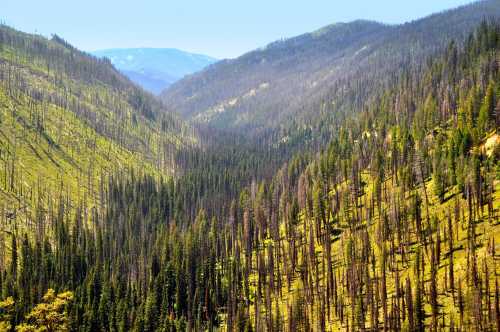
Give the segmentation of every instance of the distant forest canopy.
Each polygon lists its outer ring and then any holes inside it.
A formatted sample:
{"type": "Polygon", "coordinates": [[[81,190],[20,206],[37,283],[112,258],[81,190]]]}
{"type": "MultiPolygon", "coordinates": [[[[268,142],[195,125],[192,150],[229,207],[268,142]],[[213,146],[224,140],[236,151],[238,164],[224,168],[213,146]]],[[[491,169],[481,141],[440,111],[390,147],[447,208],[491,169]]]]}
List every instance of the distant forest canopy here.
{"type": "MultiPolygon", "coordinates": [[[[398,71],[382,85],[369,84],[350,91],[350,113],[328,108],[315,116],[329,132],[318,141],[319,130],[299,115],[295,119],[296,127],[281,128],[280,137],[270,128],[251,138],[203,126],[192,128],[150,95],[131,84],[107,62],[83,54],[55,35],[52,41],[0,27],[0,331],[296,331],[431,330],[492,331],[500,329],[500,294],[497,278],[497,244],[500,239],[500,71],[500,22],[486,19],[471,35],[448,43],[442,51],[398,71]],[[355,98],[365,88],[367,93],[355,98]]],[[[332,85],[331,98],[343,89],[332,85]]],[[[491,6],[495,2],[485,1],[476,6],[491,6]]],[[[444,32],[431,30],[430,37],[444,32]]]]}

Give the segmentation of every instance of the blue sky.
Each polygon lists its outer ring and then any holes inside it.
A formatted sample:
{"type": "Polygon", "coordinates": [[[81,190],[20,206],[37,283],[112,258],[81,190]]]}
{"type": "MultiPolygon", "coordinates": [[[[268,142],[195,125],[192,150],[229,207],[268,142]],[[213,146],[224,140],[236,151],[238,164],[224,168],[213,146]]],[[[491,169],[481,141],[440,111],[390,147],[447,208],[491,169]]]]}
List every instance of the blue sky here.
{"type": "Polygon", "coordinates": [[[171,47],[221,58],[235,57],[245,52],[265,45],[272,41],[315,30],[323,26],[337,22],[345,22],[357,19],[367,19],[390,23],[400,23],[425,16],[435,12],[473,2],[468,0],[265,0],[84,0],[1,0],[0,20],[22,31],[39,33],[48,36],[55,32],[77,47],[87,51],[107,48],[128,47],[171,47]]]}

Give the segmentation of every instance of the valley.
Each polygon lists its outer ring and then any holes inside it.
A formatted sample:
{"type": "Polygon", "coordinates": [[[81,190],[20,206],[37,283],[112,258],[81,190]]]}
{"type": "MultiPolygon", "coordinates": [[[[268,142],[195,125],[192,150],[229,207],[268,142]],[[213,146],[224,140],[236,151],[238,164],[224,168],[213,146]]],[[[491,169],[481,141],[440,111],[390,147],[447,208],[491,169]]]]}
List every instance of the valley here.
{"type": "Polygon", "coordinates": [[[301,36],[278,41],[234,59],[217,61],[175,82],[157,97],[139,86],[110,59],[81,52],[58,35],[47,38],[0,25],[0,331],[498,331],[500,327],[499,251],[500,229],[500,3],[496,0],[476,2],[400,25],[392,25],[363,20],[335,24],[301,36]]]}

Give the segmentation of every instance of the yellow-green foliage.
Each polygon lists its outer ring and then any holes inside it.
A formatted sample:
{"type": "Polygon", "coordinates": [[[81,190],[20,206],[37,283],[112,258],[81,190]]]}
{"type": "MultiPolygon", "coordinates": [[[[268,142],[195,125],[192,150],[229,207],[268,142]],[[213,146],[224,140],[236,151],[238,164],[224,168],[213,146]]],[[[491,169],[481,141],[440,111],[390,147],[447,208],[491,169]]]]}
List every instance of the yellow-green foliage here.
{"type": "MultiPolygon", "coordinates": [[[[457,201],[465,207],[466,202],[455,186],[447,191],[444,203],[440,203],[438,198],[433,194],[431,178],[425,182],[429,200],[429,220],[437,221],[436,227],[432,228],[432,238],[436,238],[438,228],[440,233],[442,252],[439,266],[437,270],[438,290],[438,301],[440,305],[440,317],[447,327],[451,320],[458,320],[457,286],[459,282],[464,290],[467,283],[467,228],[469,217],[466,208],[459,224],[454,224],[454,251],[455,291],[451,292],[446,286],[449,260],[449,250],[447,242],[443,240],[447,234],[447,214],[453,210],[457,201]]],[[[323,277],[326,264],[325,247],[314,238],[315,262],[311,263],[308,257],[303,257],[301,247],[307,253],[309,242],[309,229],[314,228],[312,220],[306,218],[306,214],[302,210],[300,222],[296,227],[297,236],[299,240],[298,256],[298,265],[311,264],[313,290],[305,289],[298,270],[293,272],[293,280],[289,289],[284,271],[291,265],[287,257],[279,261],[282,278],[281,282],[282,286],[272,297],[272,313],[267,313],[262,299],[258,306],[262,323],[267,314],[276,318],[275,312],[280,311],[285,327],[288,323],[288,314],[299,302],[307,314],[311,328],[315,331],[320,331],[319,313],[322,302],[316,293],[315,303],[306,303],[304,299],[306,291],[326,290],[326,281],[321,277],[317,286],[315,279],[316,270],[323,277]],[[313,268],[316,263],[318,270],[313,268]]],[[[500,202],[500,181],[496,180],[493,194],[494,214],[490,216],[485,206],[476,221],[476,243],[480,244],[476,251],[478,259],[478,268],[482,271],[487,266],[490,271],[490,290],[494,291],[496,276],[500,271],[497,267],[498,254],[492,256],[489,244],[500,242],[500,222],[499,218],[500,202]]],[[[412,234],[411,238],[414,243],[404,244],[409,248],[404,261],[400,253],[396,253],[394,261],[389,261],[386,268],[389,305],[391,297],[395,295],[395,279],[397,274],[401,284],[407,277],[415,283],[414,265],[417,246],[416,235],[412,234]]],[[[341,230],[341,235],[333,237],[332,252],[334,271],[341,278],[336,281],[340,284],[346,282],[343,275],[347,260],[346,251],[347,244],[356,246],[357,250],[361,247],[359,241],[363,241],[362,236],[350,236],[351,232],[345,222],[333,223],[330,217],[332,227],[341,230]]],[[[352,320],[348,290],[339,286],[339,296],[346,307],[344,323],[334,314],[335,308],[330,301],[330,319],[325,320],[326,331],[346,331],[352,320]]],[[[369,240],[375,248],[375,256],[380,257],[380,248],[376,245],[380,218],[377,212],[368,223],[367,216],[363,216],[363,224],[367,229],[369,240]]],[[[361,207],[370,202],[374,189],[375,181],[369,173],[365,172],[362,179],[366,183],[363,195],[358,198],[361,207]]],[[[256,272],[250,275],[250,318],[254,321],[256,305],[256,291],[258,276],[256,272]]],[[[252,263],[260,252],[267,262],[266,253],[269,247],[278,245],[271,239],[267,239],[255,252],[252,263]]],[[[387,192],[389,196],[397,193],[401,189],[389,178],[382,184],[383,192],[387,192]]],[[[284,226],[282,223],[280,228],[282,252],[288,252],[289,248],[284,226]]],[[[431,324],[431,307],[425,300],[426,322],[427,327],[431,324]]],[[[429,281],[431,268],[430,263],[426,262],[423,280],[429,281]]],[[[415,192],[405,192],[404,196],[409,204],[415,192]]],[[[380,259],[377,259],[376,272],[379,277],[382,273],[380,259]]],[[[391,205],[383,204],[381,210],[390,213],[391,205]]],[[[427,220],[425,202],[422,203],[423,220],[427,220]]],[[[422,252],[428,262],[430,253],[421,247],[422,252]]],[[[473,305],[468,302],[471,295],[464,291],[467,306],[473,305]]],[[[465,324],[471,324],[471,317],[464,317],[465,324]]],[[[382,319],[382,308],[379,307],[379,323],[382,319]]],[[[419,186],[419,195],[424,196],[423,187],[419,186]]],[[[385,242],[386,250],[390,250],[390,243],[385,242]]],[[[369,314],[365,318],[367,327],[369,325],[369,314]]],[[[347,184],[343,183],[337,189],[346,188],[347,184]]],[[[396,249],[399,245],[396,239],[394,243],[396,249]]],[[[390,201],[391,197],[385,197],[384,200],[390,201]]],[[[335,195],[333,190],[330,195],[335,195]]]]}
{"type": "Polygon", "coordinates": [[[17,332],[32,332],[55,331],[59,332],[70,331],[70,322],[67,309],[73,300],[73,293],[68,291],[57,295],[53,289],[49,289],[43,297],[43,302],[35,306],[31,312],[26,317],[27,323],[23,323],[15,327],[17,332]]]}
{"type": "MultiPolygon", "coordinates": [[[[159,115],[157,119],[148,119],[130,104],[129,99],[135,90],[118,88],[97,80],[91,82],[70,77],[60,68],[51,68],[48,61],[40,56],[35,56],[3,44],[0,48],[0,74],[3,78],[0,85],[0,210],[7,209],[8,215],[30,213],[30,208],[38,204],[47,205],[49,197],[55,199],[62,195],[75,202],[85,201],[91,206],[98,197],[100,180],[111,174],[124,170],[133,169],[138,172],[161,176],[173,176],[175,167],[173,155],[179,147],[196,143],[195,134],[180,121],[173,124],[174,117],[159,115]],[[166,124],[171,127],[161,128],[166,124]]],[[[56,43],[41,39],[50,48],[60,49],[67,53],[67,49],[56,43]]]]}
{"type": "Polygon", "coordinates": [[[154,174],[156,171],[151,163],[143,161],[140,154],[131,152],[99,134],[87,126],[70,111],[51,105],[45,105],[43,110],[32,110],[29,105],[31,100],[27,97],[21,95],[15,101],[7,96],[4,89],[0,87],[0,151],[2,164],[0,170],[0,194],[7,202],[21,209],[36,204],[36,200],[46,198],[49,193],[57,197],[59,193],[72,197],[76,200],[85,196],[94,197],[98,189],[99,177],[126,168],[140,169],[154,174]],[[43,112],[44,129],[41,133],[36,130],[36,121],[33,112],[43,112]]]}
{"type": "Polygon", "coordinates": [[[4,300],[0,302],[0,332],[7,332],[11,330],[11,325],[10,321],[11,321],[15,303],[12,297],[9,297],[4,300]]]}

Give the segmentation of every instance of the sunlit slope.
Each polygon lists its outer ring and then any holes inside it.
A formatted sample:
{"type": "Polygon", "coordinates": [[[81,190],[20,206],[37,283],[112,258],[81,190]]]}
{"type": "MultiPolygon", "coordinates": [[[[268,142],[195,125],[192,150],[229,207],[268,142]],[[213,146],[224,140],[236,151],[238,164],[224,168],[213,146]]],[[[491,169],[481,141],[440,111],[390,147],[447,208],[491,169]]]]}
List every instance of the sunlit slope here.
{"type": "Polygon", "coordinates": [[[47,199],[62,194],[77,200],[97,198],[99,179],[124,169],[135,169],[139,172],[169,176],[175,171],[174,154],[180,147],[196,143],[194,132],[150,95],[134,85],[111,66],[109,62],[97,59],[75,49],[55,35],[50,41],[40,36],[25,34],[2,25],[0,32],[0,185],[2,201],[0,206],[6,206],[13,211],[28,208],[47,199]]]}
{"type": "Polygon", "coordinates": [[[235,215],[232,226],[240,241],[232,245],[232,255],[228,261],[236,259],[242,275],[241,300],[232,302],[224,315],[225,324],[232,330],[250,329],[261,331],[431,331],[497,331],[500,327],[500,289],[498,285],[498,242],[500,238],[500,141],[498,130],[500,106],[500,76],[496,64],[499,57],[499,26],[483,23],[461,51],[455,42],[442,57],[434,57],[420,74],[407,76],[399,85],[387,91],[359,116],[342,127],[336,137],[306,166],[299,170],[294,162],[284,166],[269,183],[255,184],[240,196],[241,213],[235,215]]]}
{"type": "MultiPolygon", "coordinates": [[[[311,211],[301,211],[298,224],[292,225],[281,224],[278,241],[270,237],[253,253],[251,266],[259,266],[249,277],[250,306],[249,311],[253,326],[268,330],[270,321],[282,331],[342,331],[357,330],[362,326],[369,329],[376,325],[382,330],[386,325],[389,330],[402,328],[409,331],[408,312],[395,304],[405,291],[413,299],[415,295],[415,284],[421,283],[424,300],[424,325],[432,327],[432,308],[429,302],[432,273],[436,273],[439,326],[438,330],[447,329],[451,326],[474,326],[474,317],[466,312],[474,307],[474,294],[469,288],[473,282],[470,266],[475,264],[479,274],[489,273],[490,278],[479,282],[489,284],[491,300],[489,308],[493,308],[496,277],[500,271],[498,264],[499,255],[497,245],[500,240],[500,182],[495,180],[491,198],[493,205],[491,210],[486,204],[470,215],[466,200],[455,187],[448,189],[443,204],[433,192],[433,179],[425,181],[425,187],[419,186],[414,190],[406,192],[391,179],[384,182],[382,188],[385,202],[371,215],[365,215],[364,206],[369,206],[375,199],[375,181],[368,171],[362,173],[363,193],[356,197],[357,203],[351,206],[342,204],[339,212],[342,217],[332,215],[328,216],[332,236],[329,250],[324,237],[318,233],[311,211]],[[391,234],[389,229],[395,229],[392,219],[394,214],[410,214],[416,195],[424,199],[426,190],[428,197],[428,207],[424,201],[420,202],[421,216],[428,243],[423,245],[414,232],[414,224],[403,225],[399,231],[391,234]],[[350,293],[350,283],[359,283],[363,285],[364,293],[361,304],[350,293]],[[368,255],[370,262],[365,275],[359,275],[360,271],[353,271],[353,264],[361,269],[362,255],[368,255]],[[272,278],[259,280],[259,269],[273,266],[276,272],[272,278]],[[388,318],[384,319],[384,308],[380,303],[370,308],[370,297],[380,299],[386,296],[388,318]],[[359,212],[360,222],[354,230],[348,220],[359,212]],[[409,211],[401,211],[397,205],[391,205],[397,200],[402,201],[409,211]],[[450,257],[453,253],[453,280],[450,282],[450,257]],[[328,278],[328,259],[332,265],[332,280],[328,278]],[[358,317],[360,304],[365,306],[363,317],[358,317]],[[409,291],[405,288],[407,278],[414,287],[409,291]],[[470,238],[471,231],[475,234],[475,242],[471,245],[470,238]],[[271,295],[271,301],[266,304],[266,292],[271,295]],[[382,290],[381,278],[385,278],[385,291],[382,290]],[[461,317],[460,307],[467,313],[461,317]],[[275,258],[284,255],[282,259],[275,258]]],[[[349,183],[343,183],[329,193],[329,199],[334,200],[337,194],[343,199],[349,190],[349,183]]]]}

